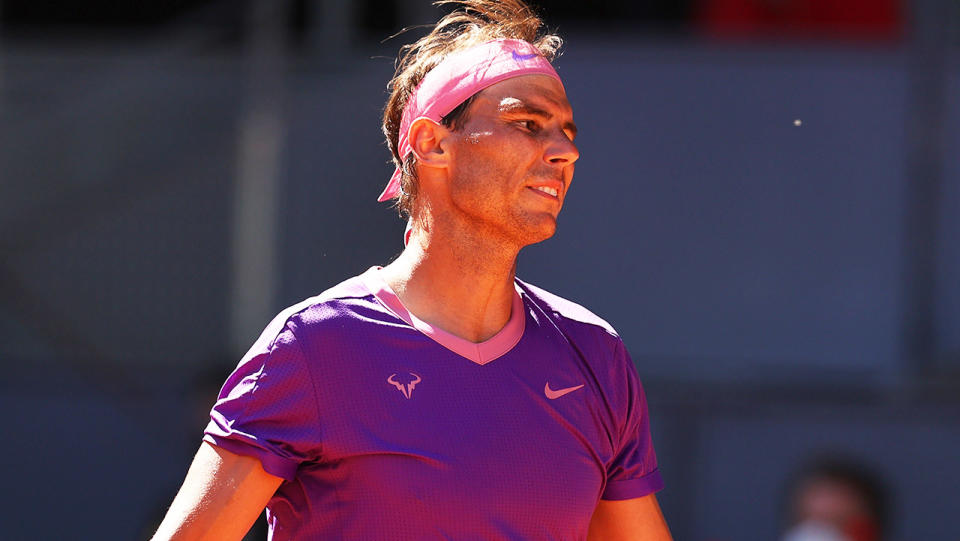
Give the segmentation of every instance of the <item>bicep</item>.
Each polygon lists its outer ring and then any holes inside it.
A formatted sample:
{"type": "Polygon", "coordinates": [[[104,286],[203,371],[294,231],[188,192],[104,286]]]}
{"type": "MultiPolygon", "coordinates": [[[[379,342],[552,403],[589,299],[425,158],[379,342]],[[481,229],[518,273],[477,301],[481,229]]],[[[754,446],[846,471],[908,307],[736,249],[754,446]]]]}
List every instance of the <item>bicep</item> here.
{"type": "Polygon", "coordinates": [[[154,537],[155,541],[168,540],[238,540],[244,536],[283,480],[264,471],[258,459],[233,453],[205,442],[201,446],[190,467],[184,482],[154,537]]]}
{"type": "Polygon", "coordinates": [[[672,538],[654,493],[643,497],[625,500],[600,500],[591,520],[588,536],[588,541],[672,541],[672,538]]]}

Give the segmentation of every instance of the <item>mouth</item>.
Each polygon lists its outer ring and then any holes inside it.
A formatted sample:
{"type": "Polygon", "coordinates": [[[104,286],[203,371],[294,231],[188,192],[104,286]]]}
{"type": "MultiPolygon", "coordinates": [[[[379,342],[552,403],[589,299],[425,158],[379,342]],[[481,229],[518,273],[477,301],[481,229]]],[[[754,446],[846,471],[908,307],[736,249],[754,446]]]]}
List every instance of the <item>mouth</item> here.
{"type": "Polygon", "coordinates": [[[546,186],[535,186],[533,187],[529,187],[533,190],[550,196],[556,198],[558,197],[558,190],[554,188],[546,186]]]}

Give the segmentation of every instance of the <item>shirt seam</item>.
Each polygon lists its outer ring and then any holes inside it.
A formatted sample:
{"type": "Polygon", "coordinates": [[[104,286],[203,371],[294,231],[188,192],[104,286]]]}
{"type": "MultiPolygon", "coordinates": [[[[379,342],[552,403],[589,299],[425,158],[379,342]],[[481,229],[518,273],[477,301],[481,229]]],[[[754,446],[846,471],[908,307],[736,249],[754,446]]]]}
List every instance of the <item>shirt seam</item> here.
{"type": "MultiPolygon", "coordinates": [[[[548,302],[537,296],[535,292],[531,291],[530,285],[517,278],[515,282],[519,284],[524,293],[531,301],[535,305],[540,308],[541,312],[548,313],[553,316],[559,327],[561,323],[569,322],[598,329],[602,331],[609,336],[616,339],[621,340],[620,336],[615,329],[593,322],[585,321],[570,317],[559,311],[548,302]]],[[[584,308],[584,310],[590,311],[584,308]]]]}
{"type": "Polygon", "coordinates": [[[310,366],[307,362],[307,357],[296,331],[291,325],[291,319],[293,315],[285,321],[285,328],[289,329],[293,337],[300,355],[299,357],[303,367],[307,373],[310,380],[310,384],[314,401],[314,409],[316,428],[318,431],[318,437],[319,443],[318,456],[314,457],[318,462],[322,455],[322,449],[324,440],[324,432],[325,428],[320,420],[319,394],[317,390],[316,381],[310,366]]]}

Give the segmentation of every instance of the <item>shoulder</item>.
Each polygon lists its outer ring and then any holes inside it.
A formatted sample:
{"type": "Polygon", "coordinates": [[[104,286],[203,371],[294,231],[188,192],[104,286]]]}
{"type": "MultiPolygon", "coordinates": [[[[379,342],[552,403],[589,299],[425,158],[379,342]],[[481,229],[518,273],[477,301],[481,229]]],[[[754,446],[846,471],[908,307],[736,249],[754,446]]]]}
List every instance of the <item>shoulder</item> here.
{"type": "Polygon", "coordinates": [[[529,300],[545,314],[552,319],[559,325],[566,327],[571,326],[579,327],[591,331],[605,334],[619,341],[620,337],[614,328],[606,321],[581,305],[549,292],[536,286],[517,279],[517,283],[529,300]]]}
{"type": "Polygon", "coordinates": [[[303,340],[318,332],[343,330],[351,326],[351,322],[366,320],[363,313],[378,311],[378,303],[360,275],[350,278],[314,296],[305,299],[280,311],[267,326],[250,351],[268,351],[278,346],[292,343],[298,340],[303,340]]]}
{"type": "Polygon", "coordinates": [[[581,305],[524,282],[517,280],[528,309],[535,312],[534,318],[538,328],[551,332],[555,329],[573,349],[578,357],[591,367],[591,372],[597,380],[597,384],[611,404],[629,404],[634,391],[639,385],[636,368],[623,341],[612,325],[581,305]]]}

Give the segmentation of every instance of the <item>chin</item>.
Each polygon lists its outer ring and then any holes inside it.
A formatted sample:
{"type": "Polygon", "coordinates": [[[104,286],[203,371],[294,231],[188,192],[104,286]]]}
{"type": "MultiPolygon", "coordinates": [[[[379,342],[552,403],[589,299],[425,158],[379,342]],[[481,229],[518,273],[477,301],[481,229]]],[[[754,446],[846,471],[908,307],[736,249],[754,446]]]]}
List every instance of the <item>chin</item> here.
{"type": "Polygon", "coordinates": [[[555,233],[557,228],[557,224],[556,220],[551,218],[550,220],[545,220],[540,223],[534,224],[529,224],[529,227],[525,228],[521,234],[522,240],[521,244],[525,246],[538,243],[546,240],[552,237],[555,233]]]}

